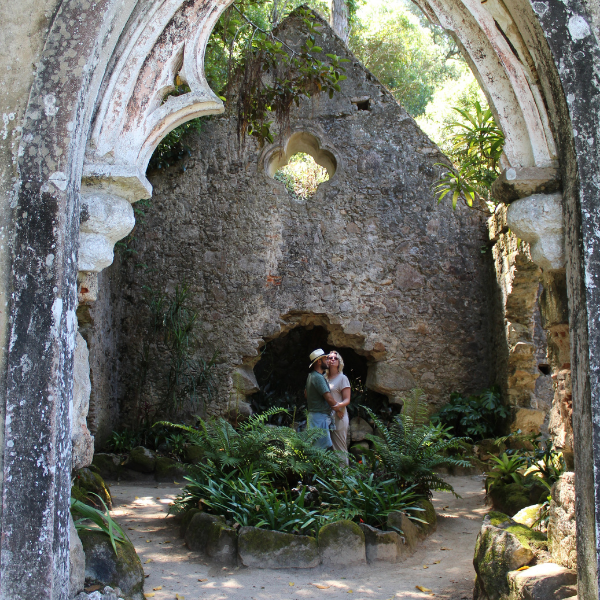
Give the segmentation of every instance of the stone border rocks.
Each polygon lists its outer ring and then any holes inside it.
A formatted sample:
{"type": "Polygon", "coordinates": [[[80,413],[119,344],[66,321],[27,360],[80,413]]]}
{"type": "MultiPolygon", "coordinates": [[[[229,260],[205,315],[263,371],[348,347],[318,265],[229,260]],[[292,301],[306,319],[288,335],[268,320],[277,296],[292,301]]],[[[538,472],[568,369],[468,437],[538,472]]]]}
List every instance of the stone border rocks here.
{"type": "Polygon", "coordinates": [[[474,600],[558,600],[570,598],[577,593],[577,572],[550,562],[543,562],[548,555],[546,551],[547,541],[545,535],[498,512],[490,512],[484,519],[476,544],[473,562],[476,573],[474,600]],[[532,564],[539,560],[539,564],[532,564]]]}
{"type": "Polygon", "coordinates": [[[388,531],[383,531],[365,524],[357,524],[351,521],[343,520],[327,524],[320,529],[318,539],[312,536],[291,534],[252,527],[230,527],[222,516],[212,515],[193,508],[184,513],[180,522],[180,533],[190,550],[198,552],[218,563],[228,565],[240,564],[248,567],[277,569],[284,568],[313,568],[320,565],[335,566],[347,566],[379,562],[395,563],[402,561],[415,552],[419,541],[432,534],[436,527],[436,514],[430,502],[424,501],[422,517],[427,520],[427,524],[416,524],[403,512],[393,512],[388,517],[388,531]]]}

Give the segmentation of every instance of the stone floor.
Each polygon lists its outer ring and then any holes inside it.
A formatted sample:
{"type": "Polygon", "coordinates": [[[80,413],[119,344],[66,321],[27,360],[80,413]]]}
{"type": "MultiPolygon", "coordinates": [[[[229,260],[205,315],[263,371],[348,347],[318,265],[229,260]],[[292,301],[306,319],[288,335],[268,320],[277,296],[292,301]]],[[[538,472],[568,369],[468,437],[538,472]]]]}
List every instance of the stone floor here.
{"type": "Polygon", "coordinates": [[[146,574],[145,595],[156,600],[301,600],[308,599],[339,600],[343,599],[370,600],[412,599],[434,597],[446,600],[471,599],[475,574],[472,563],[475,540],[485,513],[483,478],[478,476],[446,477],[461,497],[457,499],[446,493],[435,493],[433,500],[438,516],[438,530],[425,540],[413,556],[400,564],[375,566],[371,565],[353,569],[268,570],[239,568],[226,568],[209,564],[198,554],[188,551],[178,533],[178,526],[172,518],[165,518],[169,504],[180,490],[180,484],[157,484],[153,482],[120,482],[111,485],[114,502],[113,516],[127,531],[142,561],[146,574]],[[415,586],[421,586],[432,592],[420,592],[415,586]]]}

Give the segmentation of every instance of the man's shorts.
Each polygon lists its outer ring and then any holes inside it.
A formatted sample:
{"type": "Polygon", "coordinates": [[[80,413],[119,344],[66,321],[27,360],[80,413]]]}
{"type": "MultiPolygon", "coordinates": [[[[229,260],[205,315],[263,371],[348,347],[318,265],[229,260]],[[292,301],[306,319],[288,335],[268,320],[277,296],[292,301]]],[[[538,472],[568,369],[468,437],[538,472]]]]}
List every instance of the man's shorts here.
{"type": "Polygon", "coordinates": [[[332,448],[332,442],[329,427],[331,422],[331,418],[329,414],[321,413],[309,412],[307,420],[307,428],[318,428],[323,430],[323,434],[321,438],[315,441],[314,445],[323,449],[332,448]]]}

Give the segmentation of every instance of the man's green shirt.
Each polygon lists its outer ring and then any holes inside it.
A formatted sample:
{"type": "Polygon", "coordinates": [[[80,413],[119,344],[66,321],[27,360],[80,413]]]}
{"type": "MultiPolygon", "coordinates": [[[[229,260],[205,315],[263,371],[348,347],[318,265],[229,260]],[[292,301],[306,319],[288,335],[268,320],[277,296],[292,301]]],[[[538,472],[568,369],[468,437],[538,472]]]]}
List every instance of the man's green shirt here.
{"type": "Polygon", "coordinates": [[[311,371],[308,376],[306,386],[308,412],[321,413],[329,414],[331,410],[330,406],[324,398],[323,394],[330,392],[329,386],[324,376],[316,371],[311,371]]]}

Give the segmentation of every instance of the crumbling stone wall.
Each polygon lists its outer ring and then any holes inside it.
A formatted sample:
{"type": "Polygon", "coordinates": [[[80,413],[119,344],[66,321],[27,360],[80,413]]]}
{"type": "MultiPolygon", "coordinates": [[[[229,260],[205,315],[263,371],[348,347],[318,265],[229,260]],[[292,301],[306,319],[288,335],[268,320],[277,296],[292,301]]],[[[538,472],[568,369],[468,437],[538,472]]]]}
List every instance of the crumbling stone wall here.
{"type": "MultiPolygon", "coordinates": [[[[433,408],[444,403],[453,390],[476,392],[490,384],[488,295],[491,255],[480,252],[487,239],[486,220],[478,212],[436,203],[430,188],[438,176],[439,151],[388,93],[326,28],[321,44],[325,51],[351,58],[341,94],[305,102],[292,114],[290,131],[283,144],[302,132],[318,161],[323,153],[334,160],[335,174],[307,201],[289,195],[282,184],[268,175],[273,160],[280,160],[277,144],[261,149],[251,140],[240,150],[231,114],[206,120],[201,133],[188,140],[192,155],[186,162],[150,176],[155,192],[144,224],[136,229],[136,256],[125,264],[123,275],[122,324],[127,324],[127,336],[121,336],[120,397],[133,413],[135,358],[147,333],[148,313],[143,310],[143,285],[167,294],[185,281],[201,322],[201,352],[206,359],[217,349],[219,394],[209,411],[222,412],[233,392],[232,376],[237,366],[251,367],[259,360],[261,344],[295,326],[317,321],[329,330],[332,345],[348,345],[370,360],[369,386],[395,400],[412,387],[424,387],[433,408]]],[[[149,374],[147,393],[158,395],[164,386],[165,373],[160,344],[154,348],[156,366],[149,374]]],[[[298,21],[288,20],[279,34],[289,43],[298,43],[298,21]]]]}

